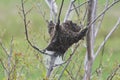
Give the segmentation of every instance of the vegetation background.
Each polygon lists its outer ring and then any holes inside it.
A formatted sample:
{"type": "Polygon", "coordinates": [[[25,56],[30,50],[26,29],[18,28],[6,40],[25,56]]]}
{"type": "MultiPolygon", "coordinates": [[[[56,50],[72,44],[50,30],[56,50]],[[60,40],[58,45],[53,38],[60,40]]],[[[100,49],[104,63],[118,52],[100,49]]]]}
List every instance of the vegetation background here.
{"type": "MultiPolygon", "coordinates": [[[[22,18],[19,13],[20,13],[19,7],[21,7],[21,1],[19,0],[0,0],[0,39],[6,48],[9,53],[10,47],[10,42],[12,35],[13,37],[13,52],[12,56],[13,56],[12,60],[14,61],[17,60],[16,67],[14,71],[14,77],[18,78],[20,80],[41,80],[45,77],[46,73],[46,69],[44,65],[43,56],[29,46],[25,38],[24,27],[22,18]]],[[[41,4],[41,11],[45,12],[46,18],[49,19],[49,10],[47,6],[44,1],[45,0],[27,0],[26,5],[25,3],[26,10],[31,8],[33,6],[32,10],[27,17],[28,20],[30,20],[30,24],[29,29],[30,40],[41,49],[44,49],[47,45],[49,38],[47,31],[47,25],[44,20],[42,16],[40,15],[39,10],[36,5],[39,3],[41,4]]],[[[100,80],[106,80],[106,79],[115,67],[119,64],[120,64],[120,26],[112,35],[108,41],[105,45],[104,50],[104,55],[102,61],[102,69],[101,76],[100,80]]],[[[120,17],[120,1],[118,4],[113,7],[107,12],[103,21],[102,26],[97,37],[96,44],[95,48],[98,49],[97,48],[104,39],[104,38],[117,21],[118,17],[120,17]]],[[[74,75],[74,78],[81,64],[83,66],[84,62],[82,62],[84,58],[86,49],[82,46],[85,44],[85,41],[81,41],[82,44],[80,45],[72,59],[71,63],[70,64],[67,69],[70,73],[69,75],[66,70],[64,73],[61,80],[71,79],[70,75],[74,75]]],[[[95,62],[93,66],[93,80],[98,79],[98,75],[94,74],[94,72],[99,66],[101,59],[101,55],[99,55],[95,62]]],[[[3,64],[7,65],[7,58],[2,48],[0,46],[0,59],[5,63],[3,64]]],[[[105,1],[103,0],[99,0],[98,3],[98,13],[102,11],[104,9],[105,1]]],[[[5,80],[6,78],[4,69],[0,63],[0,80],[5,80]]],[[[69,3],[69,0],[65,0],[61,21],[63,19],[69,3]]],[[[56,74],[51,76],[55,76],[55,80],[57,78],[61,72],[63,67],[61,66],[52,73],[56,74]]],[[[76,76],[78,80],[83,76],[83,68],[77,73],[82,76],[76,76]]],[[[114,80],[119,80],[120,78],[120,70],[119,70],[114,78],[114,80]]],[[[69,49],[66,54],[66,57],[70,55],[71,49],[69,49]]],[[[74,18],[73,16],[73,22],[77,21],[77,19],[76,14],[74,18]]],[[[59,0],[57,0],[58,5],[60,4],[59,0]]],[[[81,13],[84,13],[84,10],[81,10],[81,13]]],[[[81,0],[82,3],[85,0],[81,0]]],[[[112,0],[108,1],[112,2],[112,0]]]]}

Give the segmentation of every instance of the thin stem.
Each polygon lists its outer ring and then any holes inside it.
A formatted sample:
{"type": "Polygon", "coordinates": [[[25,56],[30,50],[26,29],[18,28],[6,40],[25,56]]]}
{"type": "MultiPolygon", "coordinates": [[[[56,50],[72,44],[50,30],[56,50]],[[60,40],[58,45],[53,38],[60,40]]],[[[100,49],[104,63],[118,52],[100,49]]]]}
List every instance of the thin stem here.
{"type": "Polygon", "coordinates": [[[114,76],[115,76],[117,72],[120,68],[120,63],[112,72],[108,77],[107,80],[112,80],[114,76]]]}
{"type": "Polygon", "coordinates": [[[115,25],[108,34],[105,39],[101,44],[97,50],[94,57],[95,59],[99,53],[101,49],[107,41],[112,34],[119,26],[120,22],[120,17],[115,25]]]}
{"type": "Polygon", "coordinates": [[[93,20],[87,27],[90,27],[95,21],[96,23],[96,20],[100,17],[106,12],[113,6],[120,1],[120,0],[114,0],[112,4],[110,5],[105,9],[93,20]]]}
{"type": "Polygon", "coordinates": [[[76,0],[71,0],[69,5],[69,9],[68,7],[64,20],[64,22],[67,20],[70,14],[72,6],[75,1],[76,0]]]}
{"type": "Polygon", "coordinates": [[[82,6],[88,2],[89,1],[86,1],[82,3],[78,6],[71,9],[71,11],[72,11],[82,6]]]}
{"type": "Polygon", "coordinates": [[[63,5],[64,1],[65,0],[62,0],[62,1],[59,12],[58,17],[58,19],[57,24],[60,24],[60,17],[63,5]]]}
{"type": "Polygon", "coordinates": [[[8,56],[9,56],[7,50],[4,46],[0,40],[0,44],[2,48],[6,54],[8,56]]]}
{"type": "Polygon", "coordinates": [[[72,57],[79,45],[77,44],[74,49],[71,55],[69,60],[68,60],[61,73],[60,72],[60,76],[59,76],[58,80],[60,80],[65,70],[71,61],[72,57]]]}
{"type": "Polygon", "coordinates": [[[81,61],[79,68],[76,74],[74,79],[77,80],[78,74],[80,77],[81,75],[79,75],[81,69],[82,67],[82,65],[83,61],[81,61]]]}
{"type": "Polygon", "coordinates": [[[23,0],[21,0],[21,4],[22,8],[23,18],[25,30],[25,33],[26,39],[30,46],[39,52],[43,54],[45,54],[50,56],[52,56],[48,54],[38,48],[31,43],[29,39],[27,28],[28,25],[26,19],[26,13],[24,8],[24,4],[23,0]]]}
{"type": "MultiPolygon", "coordinates": [[[[101,18],[98,23],[98,26],[96,26],[95,35],[95,39],[97,36],[97,34],[101,26],[103,19],[105,15],[105,14],[106,13],[102,14],[101,18]]],[[[108,6],[108,4],[109,0],[106,0],[105,8],[104,8],[105,10],[108,6]]]]}
{"type": "Polygon", "coordinates": [[[45,1],[50,9],[50,20],[51,22],[54,18],[54,23],[56,23],[57,19],[57,8],[56,1],[54,0],[45,0],[45,1]]]}
{"type": "Polygon", "coordinates": [[[41,4],[38,3],[37,5],[39,9],[39,12],[43,18],[46,23],[48,24],[49,22],[46,18],[45,13],[45,11],[44,13],[41,7],[41,4]]]}
{"type": "Polygon", "coordinates": [[[4,64],[2,60],[0,59],[1,64],[5,71],[8,73],[8,71],[4,64]]]}
{"type": "Polygon", "coordinates": [[[13,48],[13,37],[12,37],[10,45],[10,53],[8,57],[8,77],[10,77],[11,65],[11,61],[13,48]]]}
{"type": "Polygon", "coordinates": [[[65,64],[70,60],[71,60],[72,57],[76,49],[79,45],[80,44],[76,44],[75,48],[72,53],[73,54],[70,54],[69,58],[67,60],[60,64],[56,64],[52,67],[62,66],[61,65],[65,64]]]}
{"type": "MultiPolygon", "coordinates": [[[[78,19],[79,17],[79,13],[77,9],[75,8],[75,12],[76,12],[78,19]]],[[[76,7],[74,3],[73,6],[73,7],[76,7]]]]}

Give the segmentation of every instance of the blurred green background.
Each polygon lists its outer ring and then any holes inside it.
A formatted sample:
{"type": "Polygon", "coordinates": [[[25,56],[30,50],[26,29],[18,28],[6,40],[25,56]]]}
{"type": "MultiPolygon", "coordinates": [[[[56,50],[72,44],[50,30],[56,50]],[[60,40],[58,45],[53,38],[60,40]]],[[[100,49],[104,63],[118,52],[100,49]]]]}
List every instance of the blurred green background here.
{"type": "MultiPolygon", "coordinates": [[[[43,58],[42,56],[38,54],[38,52],[34,50],[30,47],[26,41],[25,36],[24,29],[23,20],[20,14],[18,13],[21,13],[20,9],[21,5],[21,1],[19,0],[1,0],[0,3],[0,39],[9,52],[10,46],[10,42],[12,35],[14,40],[13,43],[13,56],[16,54],[21,54],[21,56],[17,56],[18,61],[16,71],[16,75],[20,74],[19,79],[20,80],[40,80],[44,77],[45,77],[46,72],[45,67],[43,62],[43,58]]],[[[27,0],[26,4],[25,2],[26,11],[33,7],[32,11],[28,14],[27,19],[28,20],[30,20],[29,30],[30,40],[37,46],[41,49],[45,48],[47,45],[49,38],[47,31],[47,25],[44,20],[42,16],[40,15],[39,10],[36,5],[39,3],[41,4],[41,11],[44,12],[45,12],[46,18],[49,19],[49,10],[47,6],[44,1],[45,0],[27,0]]],[[[101,80],[105,80],[109,75],[113,69],[118,65],[116,64],[120,64],[120,46],[119,48],[120,42],[120,27],[118,27],[116,31],[113,33],[108,41],[105,45],[104,51],[103,62],[103,67],[101,80]]],[[[100,44],[104,39],[104,38],[107,34],[112,28],[115,24],[117,20],[120,16],[120,2],[114,6],[107,12],[105,16],[101,27],[96,40],[95,43],[95,49],[97,49],[100,44]]],[[[83,48],[83,45],[80,45],[70,64],[71,66],[68,67],[68,70],[72,70],[72,67],[74,67],[74,70],[70,72],[73,73],[77,71],[81,61],[83,61],[85,54],[85,48],[83,48]],[[73,66],[74,64],[78,66],[73,66]]],[[[98,8],[97,13],[98,14],[104,9],[105,1],[103,0],[99,0],[98,4],[98,8]]],[[[69,1],[70,0],[65,0],[65,2],[63,8],[61,20],[63,20],[65,13],[68,7],[69,1]]],[[[6,63],[7,58],[4,52],[0,46],[0,58],[6,63]]],[[[98,57],[93,65],[93,72],[99,65],[101,55],[98,55],[98,57]]],[[[0,64],[0,80],[5,80],[5,76],[3,67],[0,64]]],[[[67,73],[65,72],[63,78],[62,76],[62,80],[70,79],[67,73]]],[[[119,78],[120,80],[120,71],[119,69],[117,78],[113,79],[115,80],[119,78]]],[[[58,72],[57,76],[58,76],[62,69],[62,67],[61,66],[58,70],[58,72]]],[[[77,20],[76,14],[73,18],[73,22],[77,20]]],[[[70,54],[71,50],[69,49],[67,53],[67,57],[70,54]]],[[[93,80],[97,79],[96,75],[93,75],[93,80]]],[[[83,74],[83,70],[80,70],[82,71],[78,74],[82,75],[83,74]]],[[[57,4],[59,4],[61,2],[57,0],[57,4]]],[[[84,13],[84,10],[81,10],[81,13],[84,13]]],[[[76,78],[79,80],[80,76],[76,78]]],[[[85,0],[81,0],[82,3],[85,0]]],[[[84,43],[85,45],[85,41],[81,41],[84,43]]],[[[112,0],[109,1],[112,2],[112,0]]]]}

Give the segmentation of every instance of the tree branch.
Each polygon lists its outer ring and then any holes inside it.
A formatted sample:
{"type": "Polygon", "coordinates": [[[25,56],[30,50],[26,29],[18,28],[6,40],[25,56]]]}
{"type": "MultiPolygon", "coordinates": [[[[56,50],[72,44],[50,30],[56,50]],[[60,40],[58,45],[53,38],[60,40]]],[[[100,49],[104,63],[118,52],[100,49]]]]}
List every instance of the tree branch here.
{"type": "Polygon", "coordinates": [[[85,72],[83,80],[90,80],[92,68],[93,61],[94,49],[94,32],[95,24],[90,25],[90,24],[94,19],[96,16],[96,12],[97,0],[89,0],[88,5],[87,21],[87,26],[89,26],[88,29],[87,38],[86,36],[87,44],[87,52],[85,58],[85,72]]]}
{"type": "Polygon", "coordinates": [[[101,74],[101,70],[103,66],[102,64],[103,60],[104,52],[105,48],[105,44],[107,43],[104,43],[102,50],[102,52],[100,58],[100,62],[98,68],[97,67],[95,71],[93,71],[92,75],[96,72],[98,76],[101,74]]]}
{"type": "Polygon", "coordinates": [[[45,0],[45,1],[50,9],[50,21],[52,21],[52,16],[54,19],[54,23],[56,23],[57,17],[57,6],[55,0],[45,0]]]}
{"type": "Polygon", "coordinates": [[[93,23],[91,26],[90,24],[94,19],[95,18],[96,10],[95,6],[96,6],[95,2],[96,1],[93,0],[89,1],[88,6],[88,12],[87,16],[88,14],[87,25],[90,25],[89,27],[87,35],[87,46],[88,60],[90,60],[91,59],[93,54],[94,54],[94,29],[95,25],[93,23]]]}
{"type": "Polygon", "coordinates": [[[59,78],[57,79],[60,80],[65,70],[71,61],[73,55],[77,49],[79,45],[80,44],[76,44],[76,45],[71,55],[68,59],[69,60],[65,62],[67,62],[62,71],[60,74],[59,78]]]}
{"type": "Polygon", "coordinates": [[[70,71],[66,69],[65,71],[67,72],[68,76],[70,76],[70,80],[75,80],[73,76],[70,72],[70,71]]]}
{"type": "Polygon", "coordinates": [[[78,71],[76,73],[74,80],[77,80],[77,77],[82,75],[79,75],[80,71],[82,67],[83,60],[82,60],[79,67],[78,71]]]}
{"type": "Polygon", "coordinates": [[[71,9],[71,11],[72,11],[82,6],[88,2],[88,0],[82,3],[78,6],[71,9]]]}
{"type": "Polygon", "coordinates": [[[87,15],[88,9],[86,6],[85,9],[84,15],[82,19],[84,22],[84,26],[86,22],[85,19],[87,15]]]}
{"type": "Polygon", "coordinates": [[[4,64],[2,60],[0,59],[1,64],[5,71],[8,73],[8,71],[4,64]]]}
{"type": "MultiPolygon", "coordinates": [[[[105,14],[104,12],[101,16],[101,18],[98,23],[98,26],[96,26],[95,35],[96,38],[98,31],[100,28],[105,14]]],[[[105,8],[104,8],[105,10],[108,6],[108,4],[109,0],[106,0],[105,8]]]]}
{"type": "Polygon", "coordinates": [[[76,44],[75,48],[74,49],[67,60],[60,64],[56,64],[52,67],[54,67],[60,66],[68,62],[69,61],[70,61],[76,50],[79,45],[80,44],[76,44]]]}
{"type": "Polygon", "coordinates": [[[2,48],[8,57],[8,53],[7,50],[4,46],[0,40],[0,44],[2,48]]]}
{"type": "Polygon", "coordinates": [[[109,38],[112,34],[119,26],[120,22],[120,17],[115,25],[108,34],[105,39],[101,44],[97,50],[94,57],[95,59],[99,53],[101,49],[109,38]]]}
{"type": "MultiPolygon", "coordinates": [[[[13,47],[13,36],[10,43],[10,51],[11,52],[7,53],[7,61],[8,62],[4,63],[3,62],[0,58],[0,61],[2,65],[2,66],[4,69],[7,75],[7,79],[10,80],[11,78],[10,74],[11,76],[12,67],[12,62],[13,64],[12,59],[13,47]],[[6,63],[6,67],[5,65],[6,63]]],[[[4,50],[6,51],[4,52],[7,52],[6,49],[5,50],[3,46],[2,46],[2,42],[1,45],[3,49],[4,50]]]]}
{"type": "Polygon", "coordinates": [[[100,17],[106,12],[113,6],[120,1],[120,0],[115,0],[111,3],[113,4],[111,4],[106,8],[94,19],[87,27],[90,27],[95,21],[96,23],[96,20],[100,17]]]}
{"type": "MultiPolygon", "coordinates": [[[[77,9],[75,8],[75,12],[76,12],[78,19],[79,17],[79,13],[77,9]]],[[[76,6],[73,2],[73,7],[76,7],[76,6]]]]}
{"type": "Polygon", "coordinates": [[[69,5],[69,9],[68,7],[64,20],[64,22],[67,20],[70,14],[72,6],[75,1],[76,0],[71,0],[69,5]]]}
{"type": "Polygon", "coordinates": [[[60,23],[60,17],[63,5],[64,1],[65,0],[62,0],[62,1],[59,12],[58,16],[57,25],[61,24],[60,23]]]}
{"type": "Polygon", "coordinates": [[[120,63],[112,72],[108,77],[107,80],[112,80],[114,76],[115,76],[117,72],[120,68],[120,63]]]}
{"type": "Polygon", "coordinates": [[[51,56],[51,55],[46,53],[35,46],[33,45],[29,39],[27,28],[28,24],[27,25],[26,14],[24,7],[24,2],[25,1],[21,0],[21,4],[22,8],[23,18],[25,30],[25,33],[26,39],[30,46],[34,49],[43,54],[45,54],[51,56]]]}
{"type": "Polygon", "coordinates": [[[13,50],[13,36],[10,43],[10,52],[8,56],[8,62],[7,60],[8,64],[7,62],[8,68],[8,79],[10,76],[11,67],[12,63],[11,62],[13,50]]]}
{"type": "Polygon", "coordinates": [[[38,8],[39,8],[39,12],[43,18],[46,23],[48,24],[50,22],[46,19],[45,12],[42,11],[41,4],[37,4],[38,8]]]}

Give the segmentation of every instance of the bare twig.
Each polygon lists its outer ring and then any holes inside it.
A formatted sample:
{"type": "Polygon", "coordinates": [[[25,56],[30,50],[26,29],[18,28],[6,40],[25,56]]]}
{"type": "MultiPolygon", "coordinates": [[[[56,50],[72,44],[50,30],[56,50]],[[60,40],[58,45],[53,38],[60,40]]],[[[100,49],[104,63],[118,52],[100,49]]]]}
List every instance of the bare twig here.
{"type": "Polygon", "coordinates": [[[112,72],[108,77],[107,80],[112,80],[114,76],[115,76],[117,72],[120,68],[120,63],[112,72]]]}
{"type": "Polygon", "coordinates": [[[33,8],[34,7],[31,8],[27,11],[25,15],[29,14],[31,12],[33,8]]]}
{"type": "Polygon", "coordinates": [[[0,44],[2,48],[8,57],[8,53],[7,50],[4,46],[0,40],[0,44]]]}
{"type": "Polygon", "coordinates": [[[80,44],[77,44],[74,49],[71,55],[69,60],[68,60],[61,73],[60,74],[60,75],[58,79],[59,80],[60,80],[65,70],[71,61],[72,57],[79,45],[80,44]]]}
{"type": "MultiPolygon", "coordinates": [[[[11,78],[10,74],[11,76],[12,66],[13,63],[12,60],[13,46],[13,36],[10,43],[10,51],[11,52],[7,53],[7,63],[3,63],[3,62],[0,58],[0,61],[2,65],[2,66],[4,69],[7,75],[7,80],[10,80],[11,78]],[[4,65],[7,64],[7,66],[4,65]]],[[[2,46],[2,42],[1,45],[3,49],[4,50],[7,50],[2,46]]],[[[8,51],[5,51],[6,52],[8,51]]]]}
{"type": "MultiPolygon", "coordinates": [[[[75,8],[75,11],[79,19],[79,13],[77,9],[75,8]]],[[[76,6],[73,2],[73,7],[76,7],[76,6]]]]}
{"type": "Polygon", "coordinates": [[[12,53],[13,49],[13,37],[12,37],[10,45],[10,52],[8,58],[8,65],[7,63],[8,67],[8,78],[10,78],[11,67],[12,63],[11,64],[12,55],[13,51],[12,53]]]}
{"type": "MultiPolygon", "coordinates": [[[[25,1],[21,0],[21,2],[22,6],[21,4],[22,8],[23,18],[24,22],[25,32],[26,39],[30,46],[39,52],[43,54],[49,55],[49,54],[46,53],[35,46],[33,45],[29,39],[27,28],[28,25],[26,19],[26,13],[24,7],[24,2],[25,1]]],[[[50,56],[51,56],[52,55],[50,55],[50,56]]]]}
{"type": "MultiPolygon", "coordinates": [[[[90,6],[95,3],[91,2],[94,1],[92,0],[88,3],[90,4],[90,3],[92,4],[88,7],[88,16],[89,16],[88,20],[89,22],[87,26],[89,28],[88,33],[87,39],[88,38],[87,40],[88,44],[87,42],[88,46],[87,48],[88,50],[87,51],[89,52],[86,56],[85,60],[86,58],[85,63],[85,74],[83,80],[90,80],[92,65],[92,64],[95,59],[101,49],[102,46],[103,48],[104,42],[106,42],[109,37],[115,29],[115,26],[112,31],[111,29],[110,35],[107,36],[102,44],[101,44],[96,53],[98,53],[96,54],[95,55],[93,50],[94,50],[93,44],[94,46],[94,40],[95,36],[93,34],[94,30],[92,29],[95,29],[91,26],[95,25],[93,23],[107,11],[115,4],[119,2],[120,0],[113,1],[113,3],[103,10],[96,18],[92,16],[90,17],[89,15],[95,15],[93,14],[92,13],[91,11],[95,12],[94,11],[89,9],[94,9],[90,6]],[[90,30],[91,33],[89,33],[90,30]]],[[[116,25],[117,27],[119,23],[119,20],[116,25]]]]}
{"type": "Polygon", "coordinates": [[[87,3],[89,1],[86,1],[82,3],[78,6],[71,9],[71,11],[80,7],[87,3]]]}
{"type": "MultiPolygon", "coordinates": [[[[16,64],[15,63],[12,67],[12,68],[9,72],[10,75],[16,68],[16,64]]],[[[13,80],[12,78],[11,80],[13,80]]]]}
{"type": "Polygon", "coordinates": [[[54,67],[60,66],[68,62],[72,57],[75,52],[75,51],[79,45],[80,44],[76,44],[76,45],[72,53],[73,54],[70,54],[69,58],[67,60],[60,64],[56,64],[52,67],[54,67]]]}
{"type": "Polygon", "coordinates": [[[54,19],[54,23],[56,23],[57,17],[57,6],[55,0],[45,0],[47,4],[50,9],[50,21],[51,21],[53,17],[54,19]]]}
{"type": "Polygon", "coordinates": [[[45,12],[44,13],[41,7],[41,4],[37,4],[38,8],[39,8],[39,12],[42,16],[46,23],[48,24],[48,20],[46,19],[45,12]]]}
{"type": "MultiPolygon", "coordinates": [[[[101,18],[98,23],[98,26],[96,26],[95,35],[96,38],[98,31],[100,28],[105,14],[104,12],[101,16],[101,18]]],[[[108,4],[109,0],[106,0],[105,8],[104,8],[105,10],[108,6],[108,4]]]]}
{"type": "Polygon", "coordinates": [[[71,79],[71,80],[75,80],[73,76],[72,75],[69,70],[66,69],[65,71],[67,72],[71,79]]]}
{"type": "Polygon", "coordinates": [[[80,64],[79,68],[75,76],[74,80],[77,80],[78,75],[81,76],[79,74],[82,67],[83,59],[80,64]]]}
{"type": "Polygon", "coordinates": [[[68,7],[64,20],[64,22],[67,20],[70,14],[72,6],[75,1],[76,0],[71,0],[69,5],[69,9],[68,7]]]}
{"type": "Polygon", "coordinates": [[[88,9],[86,6],[85,9],[84,15],[82,19],[84,22],[85,25],[85,21],[84,21],[87,15],[88,9]]]}
{"type": "Polygon", "coordinates": [[[0,59],[1,64],[5,71],[8,73],[8,71],[4,64],[2,60],[0,59]]]}
{"type": "MultiPolygon", "coordinates": [[[[104,43],[102,50],[102,52],[100,60],[99,69],[102,65],[103,57],[105,48],[105,44],[107,43],[104,43]]],[[[104,38],[104,40],[105,40],[105,39],[104,38]]]]}
{"type": "Polygon", "coordinates": [[[120,0],[115,0],[111,3],[113,4],[111,4],[106,8],[94,19],[87,27],[90,27],[95,21],[96,23],[96,20],[100,17],[106,12],[113,6],[117,3],[120,2],[120,0]]]}
{"type": "Polygon", "coordinates": [[[57,25],[58,27],[60,23],[60,17],[63,5],[64,1],[65,0],[62,0],[59,12],[58,16],[57,25]]]}
{"type": "MultiPolygon", "coordinates": [[[[78,6],[76,8],[73,4],[74,8],[71,9],[71,11],[75,10],[76,12],[77,8],[79,8],[84,5],[88,2],[88,0],[82,3],[78,6]]],[[[83,21],[85,19],[87,11],[87,7],[85,10],[85,12],[83,17],[83,21]]],[[[78,14],[77,13],[77,15],[78,15],[78,14]]]]}
{"type": "Polygon", "coordinates": [[[115,25],[108,34],[105,39],[101,44],[97,50],[94,57],[95,59],[99,53],[101,49],[109,38],[112,34],[119,26],[120,22],[120,17],[115,25]]]}
{"type": "Polygon", "coordinates": [[[56,70],[58,71],[55,72],[55,75],[54,73],[52,77],[54,80],[57,75],[57,73],[58,73],[60,68],[56,70]]]}
{"type": "Polygon", "coordinates": [[[94,74],[96,72],[98,76],[99,76],[99,75],[101,72],[101,68],[103,67],[102,64],[104,54],[105,46],[106,43],[104,43],[102,50],[101,57],[100,58],[100,62],[98,68],[96,68],[95,72],[94,70],[92,74],[94,74]]]}

